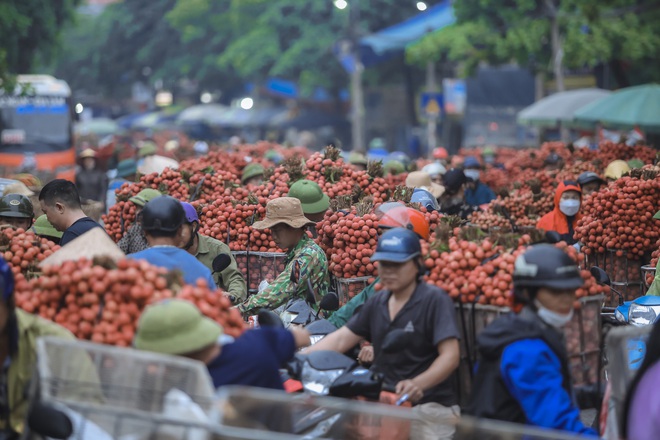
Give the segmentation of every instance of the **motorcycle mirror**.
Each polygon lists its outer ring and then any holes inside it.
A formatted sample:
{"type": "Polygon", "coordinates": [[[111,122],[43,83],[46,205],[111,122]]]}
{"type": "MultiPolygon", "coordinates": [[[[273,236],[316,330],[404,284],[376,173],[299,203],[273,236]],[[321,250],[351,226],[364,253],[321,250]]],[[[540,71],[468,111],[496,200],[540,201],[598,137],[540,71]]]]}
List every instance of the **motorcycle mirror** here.
{"type": "Polygon", "coordinates": [[[280,317],[275,313],[270,310],[265,309],[261,309],[257,314],[257,318],[258,322],[261,327],[284,328],[284,324],[280,317]]]}
{"type": "Polygon", "coordinates": [[[231,257],[226,254],[221,254],[216,256],[212,262],[213,273],[221,272],[228,268],[231,263],[231,257]]]}
{"type": "Polygon", "coordinates": [[[43,402],[37,401],[32,406],[29,413],[27,423],[30,429],[34,432],[44,437],[49,437],[55,439],[68,439],[73,433],[73,425],[69,417],[63,412],[43,402]]]}
{"type": "Polygon", "coordinates": [[[336,311],[339,307],[339,299],[335,293],[329,293],[324,295],[319,304],[319,308],[323,310],[330,311],[336,311]]]}
{"type": "Polygon", "coordinates": [[[594,266],[590,270],[591,275],[595,278],[598,284],[603,285],[608,285],[608,287],[611,283],[610,279],[607,273],[602,269],[598,267],[594,266]]]}
{"type": "Polygon", "coordinates": [[[296,260],[293,265],[290,277],[290,281],[295,284],[299,283],[300,275],[300,266],[298,261],[296,260]]]}
{"type": "Polygon", "coordinates": [[[555,231],[546,231],[545,236],[545,238],[546,242],[551,244],[558,243],[562,241],[561,237],[559,233],[555,231]]]}
{"type": "Polygon", "coordinates": [[[388,353],[394,353],[402,350],[406,348],[409,344],[409,334],[402,329],[394,329],[387,333],[384,339],[382,344],[382,348],[383,352],[388,353]]]}

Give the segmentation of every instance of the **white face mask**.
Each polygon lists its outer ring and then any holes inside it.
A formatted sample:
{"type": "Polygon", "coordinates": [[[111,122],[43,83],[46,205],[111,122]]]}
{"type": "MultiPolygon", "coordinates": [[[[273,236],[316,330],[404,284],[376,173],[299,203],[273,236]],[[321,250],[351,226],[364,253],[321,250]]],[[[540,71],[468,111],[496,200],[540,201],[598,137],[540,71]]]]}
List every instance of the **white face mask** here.
{"type": "Polygon", "coordinates": [[[559,328],[563,327],[570,322],[573,316],[574,312],[572,308],[569,313],[565,315],[554,312],[542,306],[538,300],[534,300],[534,303],[537,309],[537,313],[540,319],[549,325],[554,327],[559,328]]]}
{"type": "Polygon", "coordinates": [[[465,169],[464,172],[465,176],[475,181],[479,180],[480,176],[480,171],[475,169],[465,169]]]}
{"type": "Polygon", "coordinates": [[[580,206],[580,200],[568,199],[566,200],[561,200],[559,204],[559,208],[561,212],[570,217],[575,215],[578,213],[580,206]]]}

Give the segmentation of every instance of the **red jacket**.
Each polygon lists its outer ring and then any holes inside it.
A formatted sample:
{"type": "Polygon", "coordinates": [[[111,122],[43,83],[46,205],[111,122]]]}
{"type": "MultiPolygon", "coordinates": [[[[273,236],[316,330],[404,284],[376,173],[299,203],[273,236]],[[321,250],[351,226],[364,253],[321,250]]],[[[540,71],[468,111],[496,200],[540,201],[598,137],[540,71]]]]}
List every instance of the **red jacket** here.
{"type": "Polygon", "coordinates": [[[555,208],[539,220],[537,224],[537,228],[547,231],[555,231],[559,233],[563,239],[570,243],[574,243],[573,238],[573,229],[578,220],[582,217],[579,212],[573,217],[570,226],[569,224],[568,217],[560,211],[559,206],[560,199],[562,194],[567,191],[576,191],[582,194],[580,187],[575,182],[560,182],[556,190],[554,201],[555,208]]]}

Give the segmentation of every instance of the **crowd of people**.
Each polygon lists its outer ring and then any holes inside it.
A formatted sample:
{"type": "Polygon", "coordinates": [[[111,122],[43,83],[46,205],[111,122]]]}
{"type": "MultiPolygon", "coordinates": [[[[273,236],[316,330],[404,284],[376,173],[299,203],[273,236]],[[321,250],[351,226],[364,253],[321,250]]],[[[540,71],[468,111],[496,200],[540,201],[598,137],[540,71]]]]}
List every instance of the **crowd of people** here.
{"type": "MultiPolygon", "coordinates": [[[[452,301],[445,291],[422,281],[426,270],[420,244],[430,236],[429,223],[420,211],[398,202],[378,208],[380,236],[371,261],[378,265],[378,278],[327,319],[338,329],[311,347],[309,335],[304,329],[252,328],[236,339],[223,336],[223,328],[205,316],[192,304],[176,298],[148,306],[139,321],[133,345],[138,349],[187,357],[205,363],[215,387],[236,384],[283,390],[278,369],[301,348],[306,352],[325,350],[346,352],[366,340],[357,359],[383,375],[399,396],[409,400],[418,419],[411,428],[411,438],[452,439],[455,422],[461,415],[454,379],[460,359],[458,330],[452,301]],[[384,336],[398,328],[407,336],[405,347],[393,354],[382,351],[384,336]]],[[[573,432],[585,436],[597,437],[597,431],[581,422],[574,396],[561,329],[571,320],[576,291],[583,283],[579,268],[565,252],[554,246],[541,244],[532,246],[516,259],[513,280],[514,313],[496,320],[478,336],[479,361],[469,404],[462,410],[469,415],[573,432]]],[[[309,284],[319,297],[331,290],[326,254],[313,239],[316,225],[330,207],[330,200],[317,183],[302,179],[291,186],[288,195],[268,201],[265,218],[252,224],[256,230],[269,230],[275,244],[286,254],[286,267],[271,283],[262,283],[257,293],[249,296],[245,279],[226,243],[201,234],[198,214],[192,205],[148,188],[131,198],[139,218],[117,243],[128,258],[144,260],[158,267],[180,270],[187,285],[201,283],[213,289],[220,287],[245,318],[265,309],[276,310],[296,298],[304,298],[309,284]],[[223,254],[230,262],[218,272],[214,266],[214,259],[223,254]]],[[[34,232],[64,246],[94,228],[103,228],[82,211],[81,199],[93,199],[110,206],[114,201],[114,191],[124,181],[136,178],[137,161],[120,162],[112,181],[96,167],[93,151],[81,153],[82,166],[75,183],[57,179],[45,184],[37,197],[43,215],[34,220],[34,208],[28,196],[7,194],[0,199],[0,224],[34,232]]],[[[22,390],[28,386],[25,372],[35,364],[35,338],[44,334],[74,338],[65,328],[17,309],[13,299],[13,277],[7,263],[0,259],[1,296],[0,307],[0,361],[4,366],[0,389],[0,422],[6,432],[20,433],[27,409],[22,390]]],[[[466,219],[497,196],[479,177],[484,165],[496,166],[494,149],[484,149],[481,160],[474,156],[449,159],[445,150],[437,149],[434,162],[407,174],[405,185],[414,189],[411,201],[433,211],[466,219]]],[[[557,232],[564,241],[575,246],[574,231],[583,199],[611,179],[618,179],[628,166],[617,161],[609,165],[603,178],[589,171],[557,185],[553,210],[539,219],[538,228],[557,232]]],[[[652,438],[654,419],[642,420],[636,415],[658,400],[648,391],[659,371],[656,328],[647,348],[649,353],[629,396],[623,434],[636,439],[652,438]]],[[[242,185],[258,185],[264,180],[265,168],[255,162],[246,166],[241,177],[242,185]]],[[[366,166],[369,158],[352,152],[346,159],[357,170],[366,166]]],[[[386,170],[396,174],[408,165],[399,160],[391,160],[386,170]]],[[[561,167],[561,157],[547,157],[547,168],[561,167]]]]}

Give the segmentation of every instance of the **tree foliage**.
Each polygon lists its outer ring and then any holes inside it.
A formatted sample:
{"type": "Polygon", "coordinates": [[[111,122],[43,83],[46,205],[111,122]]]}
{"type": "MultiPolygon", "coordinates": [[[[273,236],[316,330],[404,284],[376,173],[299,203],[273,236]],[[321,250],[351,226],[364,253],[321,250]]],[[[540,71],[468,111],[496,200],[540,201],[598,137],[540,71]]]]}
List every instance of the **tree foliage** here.
{"type": "MultiPolygon", "coordinates": [[[[443,57],[460,64],[461,74],[468,75],[481,61],[493,64],[516,62],[520,65],[543,71],[551,71],[550,19],[546,2],[539,0],[463,0],[454,4],[458,24],[434,33],[408,48],[406,56],[409,62],[419,64],[439,60],[443,57]]],[[[660,16],[660,8],[656,2],[642,2],[635,0],[550,0],[557,8],[564,55],[563,62],[565,67],[576,68],[592,67],[615,60],[646,63],[653,59],[656,67],[660,61],[660,36],[656,29],[660,16]]]]}
{"type": "MultiPolygon", "coordinates": [[[[257,83],[269,77],[277,77],[297,82],[303,93],[308,94],[321,85],[336,94],[348,85],[348,77],[332,52],[335,42],[348,37],[349,11],[335,9],[332,0],[126,0],[108,7],[100,16],[81,19],[77,28],[72,28],[65,37],[65,46],[54,71],[70,82],[75,87],[98,88],[115,95],[137,79],[145,79],[144,70],[149,67],[149,82],[160,78],[167,87],[185,78],[199,83],[202,87],[222,91],[225,96],[242,89],[240,85],[249,82],[257,83]]],[[[360,6],[359,35],[373,32],[394,24],[418,13],[413,1],[387,0],[352,2],[353,7],[360,6]]]]}
{"type": "Polygon", "coordinates": [[[21,0],[0,2],[0,79],[6,87],[12,76],[21,73],[29,73],[37,59],[50,60],[56,50],[60,31],[63,26],[73,18],[76,6],[80,4],[82,0],[21,0]]]}

